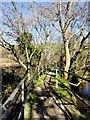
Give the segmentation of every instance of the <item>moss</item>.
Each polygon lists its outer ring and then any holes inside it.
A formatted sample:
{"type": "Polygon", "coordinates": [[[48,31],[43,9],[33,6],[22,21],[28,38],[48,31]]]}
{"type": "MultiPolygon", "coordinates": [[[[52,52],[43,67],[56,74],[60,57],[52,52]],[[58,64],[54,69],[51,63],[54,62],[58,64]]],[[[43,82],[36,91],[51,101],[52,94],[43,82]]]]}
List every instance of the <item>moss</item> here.
{"type": "Polygon", "coordinates": [[[24,112],[24,118],[30,118],[30,103],[28,102],[26,102],[24,112]]]}
{"type": "Polygon", "coordinates": [[[24,114],[24,119],[28,119],[26,118],[30,119],[29,118],[31,119],[32,115],[32,107],[34,103],[34,101],[36,98],[36,94],[33,90],[33,93],[29,93],[27,97],[27,100],[25,105],[24,114]]]}

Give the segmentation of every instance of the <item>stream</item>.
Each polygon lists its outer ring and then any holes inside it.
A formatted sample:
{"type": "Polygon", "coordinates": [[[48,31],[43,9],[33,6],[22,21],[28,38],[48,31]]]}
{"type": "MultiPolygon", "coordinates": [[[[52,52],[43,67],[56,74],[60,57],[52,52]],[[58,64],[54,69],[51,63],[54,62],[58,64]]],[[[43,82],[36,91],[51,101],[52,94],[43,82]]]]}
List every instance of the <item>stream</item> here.
{"type": "Polygon", "coordinates": [[[88,94],[86,95],[90,97],[90,83],[82,89],[82,92],[86,94],[88,94]]]}
{"type": "MultiPolygon", "coordinates": [[[[79,93],[78,94],[82,97],[84,101],[90,105],[90,81],[88,84],[84,86],[79,89],[79,93]]],[[[90,109],[89,108],[87,109],[85,105],[81,100],[77,99],[77,105],[78,107],[81,112],[82,113],[86,114],[84,115],[87,116],[87,120],[90,120],[90,109]]]]}
{"type": "Polygon", "coordinates": [[[88,83],[88,84],[81,88],[80,90],[80,94],[81,94],[83,98],[88,99],[86,100],[90,101],[90,83],[88,83]]]}

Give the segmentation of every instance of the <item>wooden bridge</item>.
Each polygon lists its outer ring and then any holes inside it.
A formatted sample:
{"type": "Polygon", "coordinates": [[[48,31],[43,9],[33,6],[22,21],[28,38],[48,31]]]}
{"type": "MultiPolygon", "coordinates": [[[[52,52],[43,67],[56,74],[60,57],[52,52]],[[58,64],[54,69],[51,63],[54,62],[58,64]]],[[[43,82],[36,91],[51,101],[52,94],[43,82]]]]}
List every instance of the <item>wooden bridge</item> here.
{"type": "MultiPolygon", "coordinates": [[[[50,68],[50,66],[45,66],[47,67],[42,67],[42,69],[33,75],[33,76],[27,84],[26,83],[27,73],[25,74],[23,78],[20,82],[16,88],[2,106],[0,111],[2,111],[2,115],[0,119],[1,120],[5,119],[8,120],[23,120],[26,118],[33,118],[46,119],[50,118],[51,119],[72,120],[74,120],[74,118],[70,111],[68,108],[72,109],[74,112],[76,109],[77,114],[80,115],[81,115],[79,111],[77,110],[77,106],[75,102],[71,99],[71,101],[67,98],[66,100],[64,96],[62,100],[62,98],[61,94],[58,93],[57,90],[60,87],[62,87],[62,89],[66,89],[70,95],[70,97],[74,96],[76,98],[80,101],[81,101],[85,109],[88,109],[89,114],[90,112],[90,106],[88,102],[86,101],[76,93],[73,91],[59,79],[58,79],[57,75],[61,73],[62,72],[67,72],[65,71],[54,66],[55,67],[50,68]],[[34,85],[34,80],[38,78],[41,74],[45,74],[45,76],[42,81],[42,84],[36,87],[34,85]],[[27,110],[27,104],[28,94],[29,96],[29,101],[30,103],[29,110],[27,110]],[[47,73],[44,71],[48,70],[49,72],[47,73]],[[54,81],[53,82],[53,77],[56,80],[54,81]],[[31,103],[35,102],[34,103],[34,104],[31,103]],[[34,99],[33,97],[34,94],[34,99]]],[[[80,80],[84,80],[88,82],[90,82],[90,80],[88,80],[79,76],[75,75],[74,73],[70,73],[68,72],[69,75],[74,76],[80,79],[80,80]]],[[[69,84],[76,86],[78,85],[69,82],[69,84]]],[[[90,119],[89,117],[88,120],[90,119]]]]}

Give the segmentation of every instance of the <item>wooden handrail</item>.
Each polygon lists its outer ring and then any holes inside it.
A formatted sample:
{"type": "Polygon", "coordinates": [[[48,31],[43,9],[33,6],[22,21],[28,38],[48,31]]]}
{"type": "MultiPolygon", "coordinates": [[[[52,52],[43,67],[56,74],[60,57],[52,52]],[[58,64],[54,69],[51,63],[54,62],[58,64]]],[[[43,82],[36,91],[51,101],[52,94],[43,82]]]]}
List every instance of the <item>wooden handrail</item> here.
{"type": "Polygon", "coordinates": [[[18,120],[21,120],[23,115],[22,114],[23,109],[24,109],[27,97],[28,94],[30,89],[30,83],[33,82],[33,81],[35,77],[40,75],[42,73],[47,69],[47,67],[43,69],[43,68],[42,66],[42,70],[37,72],[36,74],[35,72],[35,76],[34,74],[32,78],[31,78],[29,83],[27,89],[25,97],[23,104],[23,107],[22,105],[21,109],[19,113],[18,120]]]}
{"type": "MultiPolygon", "coordinates": [[[[13,100],[20,88],[22,88],[22,103],[24,100],[24,83],[26,79],[27,75],[27,72],[24,76],[24,77],[17,86],[12,93],[5,102],[2,106],[1,108],[2,110],[3,115],[2,115],[4,118],[4,112],[7,111],[8,106],[12,100],[13,100]]],[[[43,72],[44,72],[46,68],[44,70],[43,68],[40,72],[39,70],[39,73],[35,74],[30,80],[30,84],[32,82],[35,77],[39,75],[43,72]]]]}
{"type": "Polygon", "coordinates": [[[9,97],[2,106],[2,109],[7,110],[7,108],[6,108],[8,104],[8,102],[9,104],[11,100],[12,101],[19,90],[26,79],[27,74],[26,76],[25,74],[25,76],[17,86],[10,96],[9,97]]]}
{"type": "MultiPolygon", "coordinates": [[[[8,106],[9,104],[14,98],[21,87],[22,87],[22,96],[23,94],[22,99],[24,101],[19,115],[19,119],[21,117],[21,113],[22,109],[23,108],[26,101],[26,97],[29,91],[30,87],[29,88],[31,81],[32,83],[36,76],[37,76],[44,72],[47,68],[43,68],[42,66],[42,70],[38,71],[39,72],[34,74],[36,75],[33,75],[33,76],[30,80],[27,87],[27,92],[24,100],[24,83],[26,79],[27,75],[26,73],[23,79],[22,79],[15,89],[9,97],[2,106],[1,108],[2,108],[3,113],[6,111],[7,111],[8,106]]],[[[70,75],[72,75],[77,77],[83,80],[90,82],[90,80],[88,80],[85,78],[79,76],[73,73],[65,71],[66,70],[60,69],[58,68],[60,67],[55,67],[53,68],[60,70],[58,71],[62,71],[68,73],[70,75]]],[[[83,99],[75,93],[68,88],[71,92],[75,94],[75,96],[79,98],[82,102],[83,100],[83,99]]],[[[87,106],[88,106],[86,102],[84,102],[87,106]]],[[[3,114],[2,118],[3,118],[4,114],[3,114]]],[[[56,78],[58,81],[57,77],[56,78]]],[[[60,81],[59,80],[59,82],[60,82],[60,81]]],[[[66,87],[67,89],[67,86],[66,87]]],[[[90,107],[90,106],[89,105],[89,107],[90,107]]]]}
{"type": "Polygon", "coordinates": [[[68,72],[62,69],[59,69],[59,67],[54,67],[60,71],[68,73],[70,75],[72,75],[76,77],[86,81],[89,82],[90,82],[90,80],[87,79],[79,76],[74,73],[68,72]]]}
{"type": "Polygon", "coordinates": [[[82,97],[81,97],[73,91],[62,82],[57,78],[56,79],[63,85],[70,91],[79,99],[89,108],[90,108],[90,105],[84,101],[82,97]]]}
{"type": "MultiPolygon", "coordinates": [[[[5,119],[8,117],[10,117],[8,116],[12,113],[11,112],[9,109],[8,111],[8,107],[10,103],[14,98],[18,92],[19,90],[20,89],[24,87],[24,83],[26,79],[27,75],[27,74],[26,72],[23,78],[17,86],[12,93],[1,107],[2,111],[2,115],[0,119],[0,120],[5,119]]],[[[24,90],[22,90],[22,95],[23,96],[24,90]]],[[[23,101],[23,97],[22,98],[23,101]]]]}

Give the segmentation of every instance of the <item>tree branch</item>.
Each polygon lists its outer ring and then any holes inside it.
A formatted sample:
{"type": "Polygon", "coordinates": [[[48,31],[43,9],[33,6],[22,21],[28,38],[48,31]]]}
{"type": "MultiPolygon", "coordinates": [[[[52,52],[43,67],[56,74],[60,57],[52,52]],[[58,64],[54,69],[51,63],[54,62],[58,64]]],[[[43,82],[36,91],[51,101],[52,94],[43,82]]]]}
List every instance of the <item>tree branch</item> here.
{"type": "Polygon", "coordinates": [[[78,51],[76,51],[76,52],[72,58],[71,59],[70,64],[70,68],[71,66],[76,59],[77,57],[80,53],[85,40],[89,37],[90,33],[89,31],[88,34],[84,37],[83,38],[81,41],[81,43],[78,51]]]}
{"type": "Polygon", "coordinates": [[[64,29],[62,21],[62,9],[61,4],[61,0],[58,0],[57,4],[58,10],[58,15],[57,13],[59,22],[62,32],[64,32],[64,29]]]}

